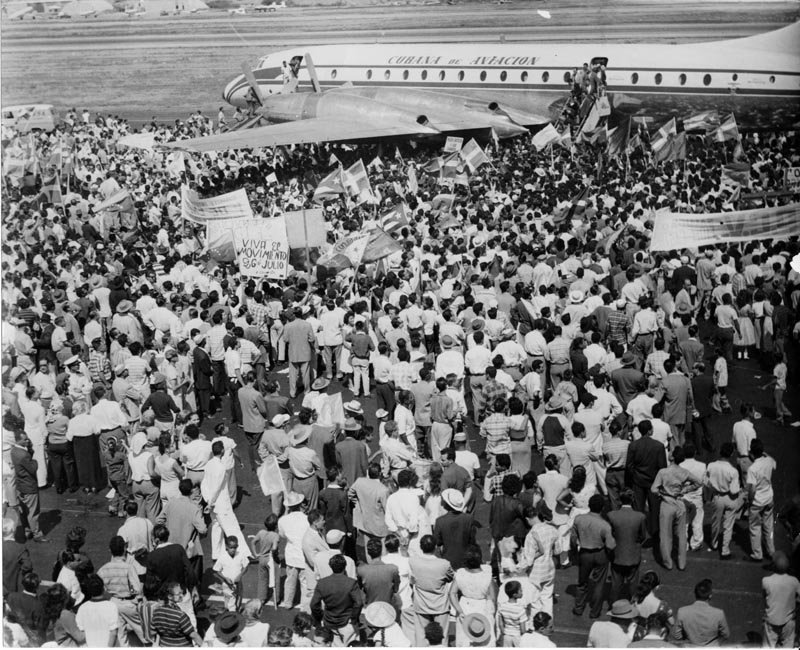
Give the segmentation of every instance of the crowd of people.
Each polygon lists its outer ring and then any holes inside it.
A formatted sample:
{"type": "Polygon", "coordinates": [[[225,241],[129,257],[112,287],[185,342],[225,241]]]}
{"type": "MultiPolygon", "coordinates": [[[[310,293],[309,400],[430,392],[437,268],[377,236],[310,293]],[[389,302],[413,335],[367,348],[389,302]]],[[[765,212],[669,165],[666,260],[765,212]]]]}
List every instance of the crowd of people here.
{"type": "MultiPolygon", "coordinates": [[[[408,145],[391,159],[377,147],[313,146],[192,156],[177,170],[170,154],[116,145],[131,129],[123,119],[72,112],[55,134],[3,134],[5,151],[26,152],[43,173],[4,177],[2,208],[3,550],[4,636],[9,645],[110,646],[297,646],[324,645],[554,647],[553,632],[574,622],[554,618],[556,571],[579,568],[572,616],[593,618],[587,641],[591,647],[701,646],[733,642],[725,612],[708,604],[716,585],[706,578],[696,581],[693,604],[674,609],[658,594],[661,575],[686,570],[689,554],[704,551],[730,561],[734,525],[746,516],[749,535],[748,560],[765,564],[763,642],[771,647],[796,647],[795,606],[799,594],[800,498],[778,503],[772,486],[779,451],[759,437],[759,421],[771,420],[790,441],[800,348],[800,273],[791,266],[798,241],[758,241],[665,252],[650,252],[651,210],[731,211],[737,194],[720,175],[725,146],[692,139],[687,162],[653,165],[645,151],[599,163],[595,147],[537,154],[526,137],[487,145],[490,161],[455,188],[420,170],[432,150],[408,145]],[[334,155],[338,161],[373,160],[368,174],[381,206],[357,206],[341,197],[324,201],[329,245],[404,200],[409,222],[392,231],[398,250],[382,260],[321,279],[302,258],[284,281],[255,281],[207,256],[199,228],[181,219],[180,186],[185,182],[206,197],[245,187],[255,214],[265,217],[310,205],[315,182],[327,173],[334,155]],[[40,522],[42,491],[108,495],[108,514],[121,520],[103,555],[87,556],[85,527],[70,530],[52,568],[32,562],[27,542],[49,542],[40,522]],[[278,489],[250,497],[266,515],[262,531],[245,537],[236,514],[243,495],[236,482],[249,471],[278,489]],[[38,191],[56,156],[62,203],[38,191]],[[295,612],[291,627],[271,623],[270,605],[295,612]],[[728,387],[749,384],[747,401],[732,400],[728,387]],[[242,588],[246,572],[257,574],[257,593],[242,588]],[[453,194],[446,215],[435,206],[441,193],[453,194]],[[791,553],[775,548],[777,535],[791,538],[791,553]],[[650,554],[659,570],[639,571],[650,554]],[[204,538],[209,537],[211,565],[204,564],[204,538]],[[327,406],[338,396],[342,418],[327,406]],[[107,205],[123,189],[130,199],[107,205]],[[571,200],[586,185],[581,206],[571,200]]],[[[753,190],[773,191],[799,157],[796,136],[744,136],[753,190]]],[[[173,125],[147,124],[159,143],[213,131],[213,123],[199,112],[173,125]]]]}

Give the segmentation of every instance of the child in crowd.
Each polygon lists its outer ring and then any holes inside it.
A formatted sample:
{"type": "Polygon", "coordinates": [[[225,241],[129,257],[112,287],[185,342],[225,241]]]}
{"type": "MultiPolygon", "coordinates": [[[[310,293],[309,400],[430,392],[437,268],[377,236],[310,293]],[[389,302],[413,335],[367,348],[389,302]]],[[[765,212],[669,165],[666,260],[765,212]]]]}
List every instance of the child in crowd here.
{"type": "Polygon", "coordinates": [[[773,379],[761,389],[766,390],[769,386],[774,386],[773,396],[776,413],[775,419],[778,424],[784,425],[786,416],[792,417],[792,413],[785,405],[783,401],[784,394],[787,386],[787,376],[788,368],[782,353],[776,350],[774,357],[773,379]]]}
{"type": "Polygon", "coordinates": [[[114,495],[108,506],[109,515],[124,518],[125,514],[124,506],[130,495],[129,478],[129,469],[127,457],[127,449],[118,445],[117,437],[110,437],[107,442],[107,446],[103,453],[108,474],[108,481],[114,491],[114,495]]]}
{"type": "Polygon", "coordinates": [[[214,575],[218,582],[211,588],[223,596],[225,608],[230,611],[237,611],[241,605],[242,599],[242,578],[249,565],[249,557],[244,551],[240,551],[238,538],[234,536],[226,536],[225,545],[226,552],[219,556],[213,567],[214,575]]]}
{"type": "Polygon", "coordinates": [[[728,384],[728,366],[722,349],[716,348],[714,352],[713,381],[714,391],[712,401],[712,408],[718,412],[730,413],[731,409],[726,392],[728,384]]]}
{"type": "Polygon", "coordinates": [[[518,647],[521,636],[527,631],[528,611],[522,600],[523,596],[522,584],[516,580],[511,580],[504,585],[504,590],[507,597],[507,601],[498,603],[497,616],[497,630],[502,639],[502,647],[518,647]]]}
{"type": "Polygon", "coordinates": [[[271,512],[264,521],[264,528],[255,535],[249,536],[253,554],[258,562],[258,580],[257,593],[262,608],[269,602],[270,588],[274,588],[276,575],[274,557],[278,550],[279,536],[277,531],[278,523],[278,517],[271,512]]]}

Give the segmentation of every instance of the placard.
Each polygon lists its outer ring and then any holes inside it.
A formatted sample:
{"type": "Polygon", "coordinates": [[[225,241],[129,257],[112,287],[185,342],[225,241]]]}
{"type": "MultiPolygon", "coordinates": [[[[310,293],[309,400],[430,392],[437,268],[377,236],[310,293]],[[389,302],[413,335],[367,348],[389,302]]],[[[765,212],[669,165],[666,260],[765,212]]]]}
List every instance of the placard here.
{"type": "Polygon", "coordinates": [[[243,276],[276,279],[286,279],[289,269],[289,247],[284,218],[280,216],[270,219],[250,219],[237,224],[233,229],[234,243],[240,271],[243,276]]]}
{"type": "Polygon", "coordinates": [[[461,151],[463,143],[463,138],[454,136],[448,136],[446,140],[443,152],[448,153],[453,153],[461,151]]]}

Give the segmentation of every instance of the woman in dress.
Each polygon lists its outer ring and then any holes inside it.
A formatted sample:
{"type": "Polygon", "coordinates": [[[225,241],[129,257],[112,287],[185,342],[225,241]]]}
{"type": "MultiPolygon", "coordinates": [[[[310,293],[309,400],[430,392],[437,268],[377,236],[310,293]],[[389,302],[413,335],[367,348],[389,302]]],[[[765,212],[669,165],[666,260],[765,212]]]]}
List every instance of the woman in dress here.
{"type": "Polygon", "coordinates": [[[338,364],[338,372],[343,375],[342,380],[342,385],[348,386],[352,392],[353,388],[352,379],[353,369],[350,363],[351,353],[350,343],[347,342],[347,338],[354,330],[354,316],[353,312],[349,311],[344,315],[344,324],[342,327],[342,337],[343,343],[338,364]]]}
{"type": "Polygon", "coordinates": [[[438,463],[432,463],[429,468],[428,478],[424,481],[424,491],[425,509],[429,522],[434,522],[446,512],[441,503],[441,480],[443,472],[443,467],[438,463]]]}
{"type": "MultiPolygon", "coordinates": [[[[572,476],[567,486],[558,497],[553,522],[558,524],[561,537],[562,556],[568,553],[570,546],[570,535],[575,518],[580,514],[585,514],[589,512],[589,500],[596,492],[596,484],[588,483],[586,469],[582,466],[578,466],[573,469],[572,476]]],[[[564,561],[561,566],[565,566],[564,561]]]]}
{"type": "MultiPolygon", "coordinates": [[[[456,647],[464,647],[469,646],[469,640],[462,626],[463,619],[466,615],[474,613],[482,614],[490,620],[494,620],[497,598],[497,586],[492,577],[491,566],[482,563],[482,556],[480,547],[476,545],[470,545],[466,550],[464,556],[464,566],[456,571],[450,595],[451,608],[456,611],[456,647]]],[[[494,630],[488,643],[489,647],[494,645],[494,630]]]]}
{"type": "Polygon", "coordinates": [[[736,304],[738,315],[739,328],[734,334],[734,339],[733,344],[736,351],[737,359],[749,359],[749,348],[753,347],[756,343],[754,322],[754,311],[750,301],[749,294],[745,291],[741,291],[737,299],[736,304]]]}
{"type": "Polygon", "coordinates": [[[529,417],[525,410],[523,402],[517,397],[511,397],[509,401],[510,427],[509,436],[511,440],[511,471],[523,476],[531,469],[531,448],[534,438],[534,431],[529,417]]]}
{"type": "Polygon", "coordinates": [[[155,470],[156,475],[160,477],[160,495],[162,506],[171,498],[176,498],[181,495],[178,487],[180,481],[184,475],[184,471],[178,462],[171,454],[171,435],[167,432],[162,432],[159,438],[158,449],[158,454],[154,456],[155,470]]]}

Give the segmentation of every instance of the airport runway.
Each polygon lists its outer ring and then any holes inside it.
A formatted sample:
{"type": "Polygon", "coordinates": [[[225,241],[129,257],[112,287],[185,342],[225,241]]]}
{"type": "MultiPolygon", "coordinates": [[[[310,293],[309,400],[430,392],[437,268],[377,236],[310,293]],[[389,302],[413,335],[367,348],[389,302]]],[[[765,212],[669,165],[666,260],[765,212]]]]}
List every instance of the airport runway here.
{"type": "Polygon", "coordinates": [[[251,64],[266,53],[289,46],[351,42],[512,41],[545,42],[685,42],[741,37],[782,27],[798,16],[797,3],[686,3],[646,5],[622,1],[586,5],[572,0],[555,0],[534,4],[389,7],[296,8],[258,16],[232,16],[224,13],[146,18],[99,17],[94,19],[17,21],[2,26],[2,100],[5,105],[30,102],[54,103],[60,109],[75,107],[122,115],[136,124],[154,117],[163,120],[181,118],[198,109],[216,115],[223,85],[237,73],[243,60],[251,64]],[[545,5],[554,17],[547,22],[535,10],[545,5]]]}

